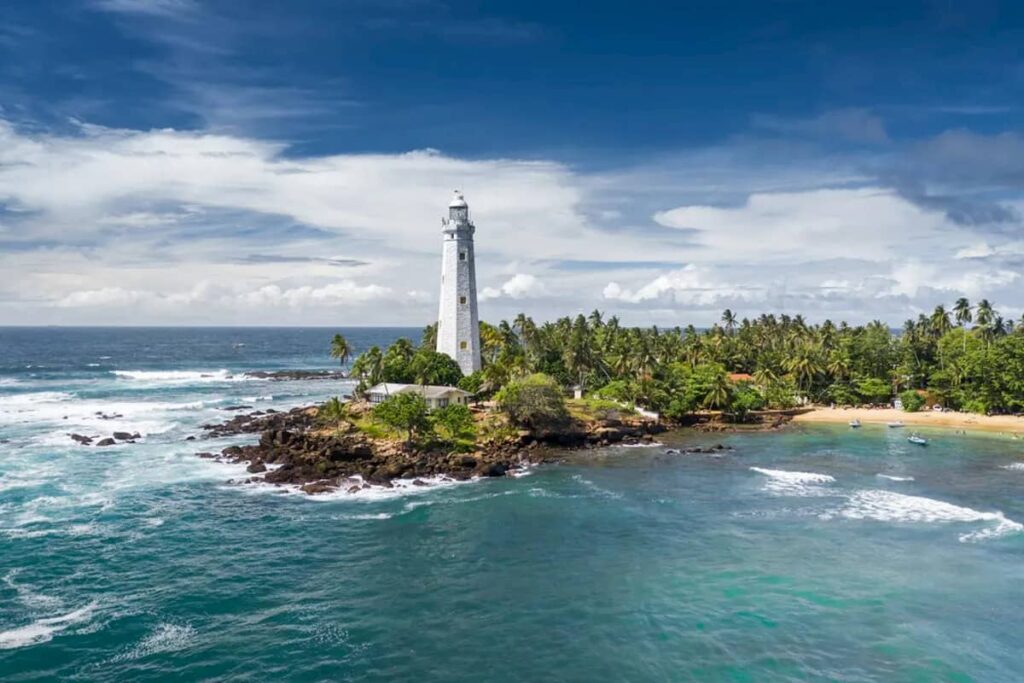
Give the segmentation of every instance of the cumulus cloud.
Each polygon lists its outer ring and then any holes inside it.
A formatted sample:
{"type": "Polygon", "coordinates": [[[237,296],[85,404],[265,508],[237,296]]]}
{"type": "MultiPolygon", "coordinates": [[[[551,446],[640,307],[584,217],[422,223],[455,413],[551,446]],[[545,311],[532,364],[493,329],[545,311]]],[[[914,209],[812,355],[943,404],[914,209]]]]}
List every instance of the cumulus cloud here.
{"type": "Polygon", "coordinates": [[[812,260],[839,256],[877,260],[886,259],[903,250],[916,240],[959,239],[956,226],[952,225],[941,212],[928,211],[906,200],[893,190],[875,187],[851,189],[833,189],[751,195],[745,203],[736,207],[690,205],[655,214],[655,220],[663,226],[698,231],[693,238],[703,249],[694,254],[694,258],[723,261],[781,259],[812,260]]]}
{"type": "MultiPolygon", "coordinates": [[[[488,319],[513,315],[521,308],[543,318],[597,305],[625,315],[625,321],[711,322],[709,310],[729,307],[753,314],[766,310],[793,310],[854,319],[900,316],[959,295],[1007,300],[1018,296],[1021,285],[1012,264],[1024,254],[1021,243],[1006,233],[979,234],[978,225],[954,219],[947,203],[926,201],[877,178],[869,183],[840,164],[833,169],[807,158],[763,168],[752,162],[766,147],[707,149],[675,154],[643,168],[588,174],[553,160],[463,159],[432,150],[393,154],[299,155],[282,143],[209,131],[121,130],[82,124],[71,134],[28,132],[0,120],[0,273],[0,322],[289,323],[333,322],[422,324],[435,314],[441,236],[438,221],[453,187],[465,189],[476,224],[478,271],[481,289],[482,315],[488,319]]],[[[951,136],[937,144],[942,154],[981,164],[958,149],[971,141],[951,136]]],[[[1014,177],[1013,162],[1000,157],[991,178],[1007,184],[1014,177]]],[[[947,175],[927,188],[946,192],[957,180],[947,175]]],[[[1012,199],[999,199],[1009,216],[1021,208],[1012,199]]]]}
{"type": "Polygon", "coordinates": [[[343,280],[318,287],[302,286],[288,288],[273,284],[249,291],[227,288],[207,282],[201,283],[192,288],[169,293],[113,287],[72,292],[52,303],[60,308],[81,308],[115,306],[130,306],[141,304],[184,309],[197,305],[230,308],[241,306],[259,310],[276,307],[287,307],[297,309],[323,307],[351,307],[375,301],[388,301],[393,303],[428,300],[427,295],[420,291],[397,291],[391,288],[375,284],[359,284],[351,280],[343,280]]]}
{"type": "Polygon", "coordinates": [[[547,295],[547,289],[543,282],[532,274],[518,273],[498,287],[485,287],[480,293],[479,298],[484,301],[504,297],[518,300],[523,298],[547,295]]]}
{"type": "Polygon", "coordinates": [[[765,300],[764,289],[729,284],[716,279],[707,269],[691,264],[681,269],[661,275],[635,289],[624,288],[617,282],[609,282],[604,288],[602,294],[605,299],[635,304],[647,302],[656,302],[696,307],[718,306],[724,302],[744,302],[749,303],[765,300]]]}

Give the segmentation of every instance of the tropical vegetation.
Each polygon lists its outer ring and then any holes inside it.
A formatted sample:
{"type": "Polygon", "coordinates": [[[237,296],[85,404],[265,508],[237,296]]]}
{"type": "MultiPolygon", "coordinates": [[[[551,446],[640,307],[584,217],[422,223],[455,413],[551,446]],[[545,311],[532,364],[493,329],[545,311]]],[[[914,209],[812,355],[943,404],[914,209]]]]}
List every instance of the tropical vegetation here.
{"type": "Polygon", "coordinates": [[[909,391],[922,398],[903,401],[917,409],[926,403],[983,413],[1024,412],[1024,326],[1002,318],[987,299],[974,304],[961,298],[950,308],[941,305],[894,330],[878,319],[862,326],[828,320],[812,325],[802,315],[763,314],[756,318],[740,318],[730,310],[723,311],[720,322],[706,329],[623,327],[615,316],[607,319],[599,312],[537,324],[525,314],[496,325],[481,323],[482,370],[464,378],[453,360],[432,350],[437,328],[428,325],[418,348],[403,338],[384,351],[374,346],[354,360],[352,371],[364,388],[380,381],[407,381],[457,385],[480,396],[507,399],[513,392],[501,389],[541,382],[537,375],[563,392],[577,386],[589,395],[654,410],[678,419],[699,411],[720,411],[737,419],[763,408],[787,408],[804,403],[849,405],[888,402],[909,391]]]}

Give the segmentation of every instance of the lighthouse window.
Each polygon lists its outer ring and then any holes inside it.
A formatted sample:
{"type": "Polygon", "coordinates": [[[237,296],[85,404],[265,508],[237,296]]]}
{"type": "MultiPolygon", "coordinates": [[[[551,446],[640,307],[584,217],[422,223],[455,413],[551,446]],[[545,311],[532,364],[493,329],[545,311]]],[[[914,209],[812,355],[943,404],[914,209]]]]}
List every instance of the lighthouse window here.
{"type": "Polygon", "coordinates": [[[461,347],[459,348],[464,350],[468,348],[468,345],[466,341],[461,341],[459,346],[461,347]]]}
{"type": "Polygon", "coordinates": [[[467,300],[468,299],[464,296],[460,296],[459,300],[460,304],[466,304],[467,300]]]}
{"type": "Polygon", "coordinates": [[[467,253],[464,251],[459,252],[459,257],[460,261],[465,261],[467,257],[467,253]]]}

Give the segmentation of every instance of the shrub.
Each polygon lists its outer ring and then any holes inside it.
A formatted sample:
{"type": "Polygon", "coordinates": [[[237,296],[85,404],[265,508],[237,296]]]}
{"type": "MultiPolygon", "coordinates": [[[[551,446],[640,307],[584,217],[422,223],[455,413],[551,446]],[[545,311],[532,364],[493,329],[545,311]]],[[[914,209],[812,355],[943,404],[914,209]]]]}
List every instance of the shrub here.
{"type": "Polygon", "coordinates": [[[407,442],[411,443],[416,435],[428,430],[430,426],[428,405],[423,397],[412,393],[400,393],[391,396],[374,408],[374,416],[384,424],[392,428],[406,432],[407,436],[407,442]]]}
{"type": "Polygon", "coordinates": [[[482,371],[476,371],[468,375],[463,376],[458,382],[457,387],[473,394],[475,398],[478,398],[484,383],[484,377],[482,371]]]}
{"type": "Polygon", "coordinates": [[[499,409],[509,418],[510,422],[518,426],[533,428],[556,425],[565,422],[568,416],[565,401],[558,383],[552,377],[537,373],[511,382],[502,388],[495,397],[499,409]]]}
{"type": "Polygon", "coordinates": [[[763,409],[765,404],[765,399],[757,389],[745,381],[735,386],[732,391],[730,403],[727,412],[734,419],[741,422],[745,420],[749,412],[763,409]]]}
{"type": "Polygon", "coordinates": [[[472,413],[468,407],[462,404],[450,404],[431,413],[430,420],[437,435],[449,443],[453,443],[463,440],[472,440],[475,435],[475,425],[472,413]]]}
{"type": "Polygon", "coordinates": [[[891,394],[890,385],[883,380],[873,377],[857,381],[857,390],[866,402],[873,403],[887,403],[891,394]]]}
{"type": "Polygon", "coordinates": [[[347,418],[347,405],[336,396],[327,400],[324,404],[320,406],[317,412],[317,416],[318,420],[326,424],[336,424],[341,422],[347,418]]]}
{"type": "Polygon", "coordinates": [[[903,410],[907,412],[918,412],[925,404],[925,399],[914,390],[905,390],[899,394],[900,401],[901,401],[903,410]]]}
{"type": "Polygon", "coordinates": [[[415,382],[423,384],[449,386],[455,386],[463,379],[463,375],[457,362],[447,355],[430,349],[419,349],[409,363],[409,373],[415,382]]]}

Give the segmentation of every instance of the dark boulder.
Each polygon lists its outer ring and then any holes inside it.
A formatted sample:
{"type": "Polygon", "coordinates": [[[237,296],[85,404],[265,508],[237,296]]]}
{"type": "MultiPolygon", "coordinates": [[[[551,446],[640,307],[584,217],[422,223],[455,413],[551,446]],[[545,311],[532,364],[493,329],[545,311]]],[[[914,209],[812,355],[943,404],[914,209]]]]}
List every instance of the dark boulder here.
{"type": "Polygon", "coordinates": [[[90,437],[78,434],[69,434],[70,438],[78,443],[82,445],[89,445],[92,443],[93,439],[90,437]]]}
{"type": "Polygon", "coordinates": [[[107,437],[101,440],[96,443],[96,447],[97,446],[103,447],[116,445],[116,441],[112,438],[107,437]]]}
{"type": "Polygon", "coordinates": [[[262,473],[267,471],[267,467],[264,463],[260,461],[256,461],[251,463],[247,468],[248,473],[262,473]]]}

